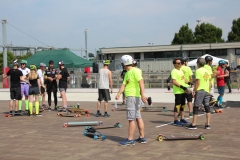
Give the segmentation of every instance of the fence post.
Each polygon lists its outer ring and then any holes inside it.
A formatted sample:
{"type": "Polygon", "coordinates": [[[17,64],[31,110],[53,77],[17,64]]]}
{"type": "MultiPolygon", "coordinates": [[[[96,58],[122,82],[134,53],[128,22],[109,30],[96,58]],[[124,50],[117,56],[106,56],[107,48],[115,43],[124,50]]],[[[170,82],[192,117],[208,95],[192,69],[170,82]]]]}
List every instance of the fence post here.
{"type": "Polygon", "coordinates": [[[164,88],[164,82],[163,73],[161,73],[162,75],[162,88],[164,88]]]}
{"type": "Polygon", "coordinates": [[[117,88],[119,88],[119,77],[121,76],[117,76],[117,88]]]}

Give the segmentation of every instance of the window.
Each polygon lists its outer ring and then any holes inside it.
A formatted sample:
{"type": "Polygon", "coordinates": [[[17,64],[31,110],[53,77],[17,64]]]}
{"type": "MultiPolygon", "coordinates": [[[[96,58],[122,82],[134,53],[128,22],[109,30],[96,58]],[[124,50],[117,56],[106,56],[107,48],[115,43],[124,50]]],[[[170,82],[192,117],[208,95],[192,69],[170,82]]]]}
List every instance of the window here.
{"type": "Polygon", "coordinates": [[[218,50],[206,50],[206,53],[213,56],[226,56],[227,54],[227,49],[220,49],[218,50]]]}
{"type": "Polygon", "coordinates": [[[180,51],[170,51],[166,52],[145,52],[144,55],[144,59],[149,59],[164,58],[169,58],[182,57],[182,52],[180,51]]]}
{"type": "Polygon", "coordinates": [[[236,55],[240,55],[240,49],[235,49],[235,53],[236,55]]]}
{"type": "Polygon", "coordinates": [[[134,59],[140,60],[141,58],[140,57],[140,53],[134,53],[134,59]]]}
{"type": "Polygon", "coordinates": [[[203,55],[203,51],[189,51],[189,57],[193,58],[197,58],[202,56],[203,55]]]}

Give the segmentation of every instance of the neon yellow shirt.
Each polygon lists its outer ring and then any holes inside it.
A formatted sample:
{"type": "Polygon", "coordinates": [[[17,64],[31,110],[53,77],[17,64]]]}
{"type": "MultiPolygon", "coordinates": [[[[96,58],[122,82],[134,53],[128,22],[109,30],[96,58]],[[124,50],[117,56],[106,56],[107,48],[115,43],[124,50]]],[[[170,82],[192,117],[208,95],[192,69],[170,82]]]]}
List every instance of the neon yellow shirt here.
{"type": "Polygon", "coordinates": [[[209,93],[210,91],[209,81],[211,80],[211,75],[209,71],[204,67],[200,67],[202,68],[197,69],[195,73],[196,77],[197,80],[198,78],[200,82],[198,87],[197,90],[203,90],[209,93]]]}
{"type": "Polygon", "coordinates": [[[183,71],[185,79],[189,82],[190,82],[190,76],[194,75],[193,74],[191,68],[188,66],[182,66],[181,69],[183,71]]]}
{"type": "MultiPolygon", "coordinates": [[[[171,73],[171,77],[173,81],[175,78],[176,82],[185,87],[187,87],[187,84],[185,82],[184,74],[182,70],[173,69],[171,73]]],[[[184,90],[179,87],[178,87],[174,85],[173,86],[173,93],[176,94],[180,94],[184,93],[184,90]]]]}
{"type": "MultiPolygon", "coordinates": [[[[213,72],[211,66],[207,65],[204,65],[204,68],[208,70],[211,75],[213,74],[213,72]]],[[[214,78],[212,78],[211,81],[214,82],[214,78]]]]}
{"type": "Polygon", "coordinates": [[[141,69],[138,69],[134,67],[133,67],[128,71],[127,71],[124,77],[124,79],[123,84],[125,85],[125,89],[124,92],[126,97],[132,96],[135,97],[141,97],[140,92],[140,87],[139,82],[142,78],[143,80],[142,76],[139,71],[141,69]]]}

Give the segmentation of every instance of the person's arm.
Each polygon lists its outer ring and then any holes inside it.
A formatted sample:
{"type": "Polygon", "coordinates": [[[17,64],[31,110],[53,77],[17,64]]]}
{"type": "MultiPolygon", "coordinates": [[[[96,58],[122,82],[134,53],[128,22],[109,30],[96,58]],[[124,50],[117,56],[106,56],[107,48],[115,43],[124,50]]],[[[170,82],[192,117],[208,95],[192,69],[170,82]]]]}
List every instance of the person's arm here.
{"type": "Polygon", "coordinates": [[[119,99],[120,95],[124,92],[125,86],[126,85],[122,84],[115,98],[117,101],[119,99]]]}
{"type": "Polygon", "coordinates": [[[2,74],[3,77],[2,78],[4,79],[8,77],[8,75],[2,74]]]}
{"type": "Polygon", "coordinates": [[[195,86],[193,92],[193,97],[195,97],[195,94],[197,90],[200,83],[200,79],[196,79],[195,86]]]}
{"type": "Polygon", "coordinates": [[[110,70],[109,70],[108,74],[109,78],[109,82],[110,86],[109,86],[111,89],[111,94],[112,92],[112,74],[110,70]]]}
{"type": "Polygon", "coordinates": [[[219,71],[218,73],[217,78],[227,77],[229,75],[228,72],[222,75],[221,76],[219,71]]]}

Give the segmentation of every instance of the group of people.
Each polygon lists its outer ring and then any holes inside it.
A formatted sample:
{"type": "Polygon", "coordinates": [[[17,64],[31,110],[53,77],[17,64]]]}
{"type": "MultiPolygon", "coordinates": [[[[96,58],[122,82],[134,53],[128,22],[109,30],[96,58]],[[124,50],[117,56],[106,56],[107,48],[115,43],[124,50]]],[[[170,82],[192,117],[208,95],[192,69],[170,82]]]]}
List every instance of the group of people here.
{"type": "Polygon", "coordinates": [[[40,105],[38,101],[42,101],[41,107],[47,106],[44,104],[45,100],[46,91],[48,96],[48,110],[50,111],[52,110],[51,105],[52,100],[51,99],[51,95],[53,92],[54,100],[54,109],[57,110],[57,89],[59,88],[60,93],[62,98],[63,112],[67,110],[67,100],[66,96],[67,82],[69,78],[69,74],[67,70],[64,66],[64,61],[58,61],[59,71],[54,68],[54,61],[52,60],[49,61],[49,66],[46,70],[46,66],[44,63],[40,63],[40,67],[38,70],[36,64],[31,64],[29,69],[27,66],[27,61],[25,60],[20,61],[20,64],[17,60],[13,60],[13,68],[9,70],[6,74],[7,75],[3,74],[3,79],[9,76],[10,78],[10,98],[11,98],[9,106],[10,114],[18,113],[22,114],[22,100],[25,96],[25,112],[32,116],[33,114],[33,108],[35,107],[36,116],[42,116],[39,112],[40,105]],[[15,100],[15,108],[13,111],[13,104],[15,100]],[[58,85],[57,83],[58,80],[58,85]]]}

